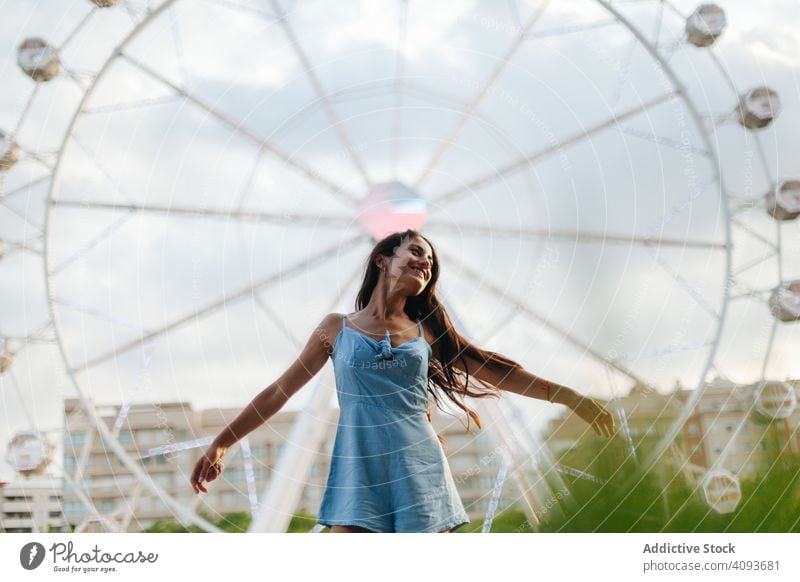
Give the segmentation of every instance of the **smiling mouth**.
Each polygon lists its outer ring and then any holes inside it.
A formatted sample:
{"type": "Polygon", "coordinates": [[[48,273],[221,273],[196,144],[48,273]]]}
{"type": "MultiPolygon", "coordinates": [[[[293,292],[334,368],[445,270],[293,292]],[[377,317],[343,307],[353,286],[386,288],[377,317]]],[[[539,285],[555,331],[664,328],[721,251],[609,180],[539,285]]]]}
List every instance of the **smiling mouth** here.
{"type": "Polygon", "coordinates": [[[426,278],[425,273],[418,269],[414,268],[412,268],[412,271],[422,279],[423,281],[427,279],[426,278]]]}

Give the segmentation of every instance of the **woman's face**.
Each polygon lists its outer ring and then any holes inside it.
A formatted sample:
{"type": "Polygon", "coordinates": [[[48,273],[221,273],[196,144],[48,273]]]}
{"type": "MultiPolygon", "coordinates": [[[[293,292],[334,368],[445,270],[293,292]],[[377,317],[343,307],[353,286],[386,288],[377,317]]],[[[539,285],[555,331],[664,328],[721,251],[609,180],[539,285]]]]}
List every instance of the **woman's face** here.
{"type": "Polygon", "coordinates": [[[406,290],[409,295],[419,295],[425,288],[431,279],[433,262],[432,249],[428,243],[420,237],[412,237],[405,240],[396,248],[394,257],[383,257],[386,268],[385,276],[389,277],[389,282],[406,290]]]}

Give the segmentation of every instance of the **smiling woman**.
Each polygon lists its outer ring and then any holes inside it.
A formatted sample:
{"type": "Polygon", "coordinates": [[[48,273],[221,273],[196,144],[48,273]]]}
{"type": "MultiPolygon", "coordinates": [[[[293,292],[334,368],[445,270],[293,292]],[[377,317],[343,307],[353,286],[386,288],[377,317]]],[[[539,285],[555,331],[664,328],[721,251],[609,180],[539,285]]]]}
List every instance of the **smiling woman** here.
{"type": "Polygon", "coordinates": [[[447,397],[467,414],[467,432],[472,418],[480,429],[480,417],[464,401],[464,397],[497,397],[503,388],[529,397],[566,404],[600,434],[610,436],[615,430],[613,416],[597,402],[570,389],[534,376],[511,358],[475,346],[457,332],[435,291],[441,267],[432,243],[419,232],[411,229],[387,236],[375,244],[367,260],[364,278],[356,299],[356,312],[349,314],[330,313],[316,328],[300,356],[277,381],[263,391],[219,434],[195,466],[190,480],[195,492],[208,492],[203,483],[216,479],[223,470],[222,459],[230,446],[270,418],[323,367],[328,357],[333,360],[340,413],[328,478],[318,517],[318,524],[330,526],[332,532],[451,532],[470,521],[460,499],[440,441],[432,427],[429,395],[441,409],[441,394],[447,397]],[[477,390],[471,389],[471,374],[482,386],[477,390]]]}

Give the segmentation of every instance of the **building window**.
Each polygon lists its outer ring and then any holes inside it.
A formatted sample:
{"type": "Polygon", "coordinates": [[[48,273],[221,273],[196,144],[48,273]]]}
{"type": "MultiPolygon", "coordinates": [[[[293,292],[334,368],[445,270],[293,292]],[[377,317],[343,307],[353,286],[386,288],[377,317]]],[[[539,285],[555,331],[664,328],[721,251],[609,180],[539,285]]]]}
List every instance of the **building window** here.
{"type": "Polygon", "coordinates": [[[85,513],[85,509],[83,503],[80,501],[65,501],[63,504],[63,512],[65,516],[76,516],[81,515],[85,513]]]}
{"type": "Polygon", "coordinates": [[[145,429],[139,431],[136,436],[139,444],[143,446],[153,446],[164,445],[170,443],[170,431],[163,429],[145,429]]]}
{"type": "Polygon", "coordinates": [[[72,432],[68,434],[64,442],[65,446],[80,447],[84,445],[86,440],[86,433],[78,431],[79,432],[72,432]]]}
{"type": "Polygon", "coordinates": [[[133,440],[131,431],[127,429],[122,429],[119,434],[119,439],[118,439],[121,444],[131,444],[133,440]]]}
{"type": "Polygon", "coordinates": [[[151,476],[152,480],[160,486],[164,488],[169,488],[172,484],[172,474],[158,474],[151,476]]]}
{"type": "Polygon", "coordinates": [[[99,508],[98,508],[100,512],[104,513],[108,513],[112,511],[114,507],[114,500],[106,499],[101,501],[99,508]]]}

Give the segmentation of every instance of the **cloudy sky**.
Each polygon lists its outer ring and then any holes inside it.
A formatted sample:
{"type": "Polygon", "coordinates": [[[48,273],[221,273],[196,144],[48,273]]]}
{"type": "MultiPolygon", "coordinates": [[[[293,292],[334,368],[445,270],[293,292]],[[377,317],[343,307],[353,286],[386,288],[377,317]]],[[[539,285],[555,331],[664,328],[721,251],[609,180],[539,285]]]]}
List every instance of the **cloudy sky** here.
{"type": "MultiPolygon", "coordinates": [[[[140,0],[93,12],[89,0],[5,1],[0,30],[0,131],[14,135],[22,150],[18,164],[0,176],[0,236],[7,250],[0,263],[0,339],[20,352],[0,381],[0,443],[15,431],[36,426],[58,440],[63,398],[76,395],[75,383],[98,403],[188,401],[199,407],[242,406],[289,365],[317,322],[329,311],[352,311],[360,273],[370,247],[359,201],[375,186],[399,180],[428,203],[424,229],[442,255],[441,290],[464,332],[482,345],[518,360],[533,372],[605,399],[625,392],[636,378],[666,391],[676,382],[695,387],[717,341],[713,371],[742,383],[758,380],[768,351],[766,377],[800,377],[798,325],[774,325],[765,301],[779,281],[800,277],[800,229],[797,220],[778,226],[757,202],[775,181],[800,177],[796,140],[800,126],[799,4],[796,0],[722,1],[729,24],[711,52],[681,42],[694,2],[617,2],[611,4],[659,51],[666,70],[612,13],[595,1],[331,2],[283,1],[288,26],[281,25],[272,3],[237,0],[179,1],[159,11],[160,3],[140,0]],[[761,84],[777,90],[782,106],[776,122],[756,132],[743,129],[733,115],[739,95],[761,84]],[[38,87],[17,66],[17,45],[36,36],[59,48],[61,73],[38,87]],[[732,301],[723,301],[728,264],[723,246],[731,238],[732,301]],[[769,250],[780,239],[782,260],[769,250]]],[[[525,401],[531,424],[540,424],[555,407],[525,401]]],[[[10,466],[0,463],[0,478],[11,478],[10,466]]],[[[302,407],[308,389],[288,404],[302,407]]]]}

